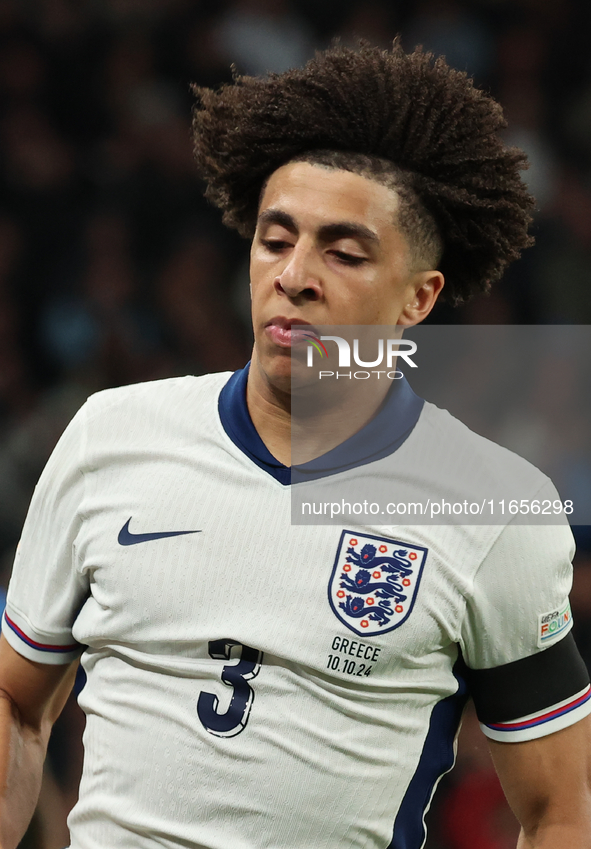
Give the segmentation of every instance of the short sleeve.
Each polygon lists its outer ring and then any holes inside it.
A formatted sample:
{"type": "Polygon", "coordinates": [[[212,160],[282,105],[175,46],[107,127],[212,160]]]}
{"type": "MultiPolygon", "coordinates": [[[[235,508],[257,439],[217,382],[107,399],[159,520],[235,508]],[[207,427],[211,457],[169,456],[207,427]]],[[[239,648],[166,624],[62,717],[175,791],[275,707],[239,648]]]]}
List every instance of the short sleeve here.
{"type": "Polygon", "coordinates": [[[568,596],[572,583],[572,559],[575,544],[566,520],[562,525],[548,526],[507,525],[478,569],[467,605],[460,641],[470,687],[482,729],[489,738],[506,742],[517,742],[541,737],[573,724],[591,712],[591,692],[587,670],[577,650],[571,634],[572,618],[568,596]]]}
{"type": "Polygon", "coordinates": [[[76,570],[76,539],[82,519],[81,510],[84,493],[84,475],[82,469],[85,435],[85,407],[83,407],[69,425],[56,446],[41,476],[34,493],[18,547],[8,591],[2,630],[7,640],[17,652],[31,660],[48,664],[66,664],[78,657],[83,648],[72,638],[72,625],[89,592],[88,579],[76,570]]]}

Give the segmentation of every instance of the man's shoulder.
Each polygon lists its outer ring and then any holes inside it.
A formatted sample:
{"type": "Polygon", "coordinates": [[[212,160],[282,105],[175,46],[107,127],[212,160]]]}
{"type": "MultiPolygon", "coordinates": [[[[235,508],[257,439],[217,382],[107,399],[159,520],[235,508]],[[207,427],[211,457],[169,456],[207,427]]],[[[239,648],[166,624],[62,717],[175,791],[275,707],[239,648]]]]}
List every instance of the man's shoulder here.
{"type": "Polygon", "coordinates": [[[91,396],[85,406],[82,419],[87,436],[84,441],[100,454],[101,446],[118,446],[119,451],[144,445],[152,447],[178,441],[191,443],[200,436],[216,432],[219,421],[218,402],[220,391],[230,377],[230,372],[197,376],[177,377],[129,385],[101,391],[91,396]]]}
{"type": "Polygon", "coordinates": [[[87,414],[90,418],[116,412],[131,413],[137,409],[144,410],[148,408],[164,410],[171,404],[191,405],[202,403],[209,399],[216,399],[220,391],[231,375],[230,371],[197,376],[191,375],[161,379],[102,390],[90,396],[87,403],[87,414]]]}
{"type": "Polygon", "coordinates": [[[521,489],[537,490],[549,483],[549,478],[533,464],[523,457],[473,430],[446,410],[440,408],[426,401],[421,417],[417,435],[424,446],[429,445],[429,454],[440,459],[439,463],[445,467],[453,467],[456,475],[460,477],[477,477],[482,488],[488,483],[497,487],[506,483],[519,481],[521,489]]]}

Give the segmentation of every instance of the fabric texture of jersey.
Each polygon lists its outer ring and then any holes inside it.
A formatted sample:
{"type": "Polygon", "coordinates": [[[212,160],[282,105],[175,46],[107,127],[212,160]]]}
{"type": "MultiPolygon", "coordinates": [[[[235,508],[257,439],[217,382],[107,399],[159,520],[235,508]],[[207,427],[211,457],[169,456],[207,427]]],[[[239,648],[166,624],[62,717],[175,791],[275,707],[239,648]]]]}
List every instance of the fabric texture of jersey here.
{"type": "MultiPolygon", "coordinates": [[[[102,392],[90,398],[63,435],[38,484],[23,533],[8,594],[4,632],[16,651],[43,663],[67,663],[81,652],[88,680],[79,700],[87,716],[84,769],[79,801],[70,817],[72,849],[187,847],[194,849],[309,849],[312,845],[332,849],[420,849],[425,839],[423,817],[438,779],[453,763],[454,741],[466,695],[464,663],[472,670],[499,669],[551,650],[538,644],[540,614],[564,609],[571,583],[572,536],[567,526],[425,526],[346,523],[342,528],[290,525],[290,489],[240,448],[222,427],[217,400],[229,374],[167,380],[102,392]],[[415,596],[399,627],[359,637],[334,612],[327,592],[334,568],[347,565],[345,546],[358,557],[364,543],[380,553],[383,571],[403,562],[415,596]]],[[[523,711],[482,725],[494,739],[533,739],[573,723],[591,710],[587,683],[523,715],[523,711]]],[[[428,440],[458,451],[458,463],[470,462],[475,454],[504,451],[472,433],[446,413],[425,402],[413,431],[385,461],[394,476],[413,440],[428,440]]],[[[527,465],[532,497],[555,492],[543,474],[527,465]]]]}

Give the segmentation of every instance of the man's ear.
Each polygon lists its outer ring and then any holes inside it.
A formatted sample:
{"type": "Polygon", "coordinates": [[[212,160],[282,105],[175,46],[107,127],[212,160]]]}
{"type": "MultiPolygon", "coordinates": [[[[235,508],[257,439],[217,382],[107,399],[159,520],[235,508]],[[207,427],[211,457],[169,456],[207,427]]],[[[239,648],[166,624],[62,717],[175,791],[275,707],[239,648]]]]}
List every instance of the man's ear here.
{"type": "Polygon", "coordinates": [[[398,320],[398,325],[412,326],[422,322],[431,311],[444,285],[444,278],[441,272],[436,270],[417,272],[410,281],[409,288],[411,296],[401,313],[398,320]]]}

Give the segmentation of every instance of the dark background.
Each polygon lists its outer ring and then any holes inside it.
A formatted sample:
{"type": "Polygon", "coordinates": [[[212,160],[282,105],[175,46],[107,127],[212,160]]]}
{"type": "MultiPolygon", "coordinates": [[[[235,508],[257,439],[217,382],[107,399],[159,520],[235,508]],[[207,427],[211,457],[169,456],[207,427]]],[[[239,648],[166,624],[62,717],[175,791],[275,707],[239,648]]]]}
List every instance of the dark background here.
{"type": "MultiPolygon", "coordinates": [[[[219,214],[205,202],[193,169],[189,133],[191,81],[211,86],[230,79],[230,64],[249,74],[298,66],[337,35],[348,44],[362,37],[385,47],[399,31],[407,48],[422,43],[470,74],[502,101],[510,124],[505,139],[526,149],[532,164],[526,177],[538,202],[534,231],[538,242],[492,292],[459,310],[439,307],[435,322],[591,324],[591,7],[585,0],[239,0],[0,0],[0,563],[4,587],[32,489],[59,434],[88,394],[101,388],[174,375],[239,368],[249,357],[247,245],[221,227],[219,214]]],[[[490,765],[486,744],[470,711],[462,733],[458,766],[441,787],[432,814],[428,849],[514,849],[517,830],[490,765]]],[[[75,800],[80,766],[81,715],[72,700],[55,730],[39,810],[23,846],[62,849],[67,842],[63,818],[75,800]]],[[[573,597],[580,645],[587,661],[591,658],[591,563],[587,530],[581,527],[573,597]]]]}

